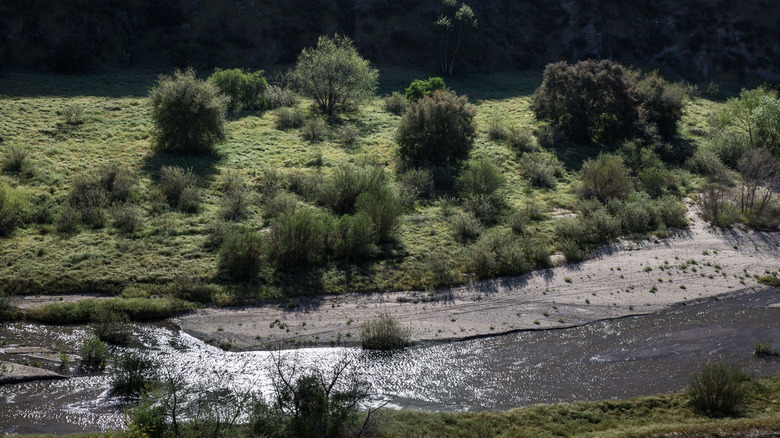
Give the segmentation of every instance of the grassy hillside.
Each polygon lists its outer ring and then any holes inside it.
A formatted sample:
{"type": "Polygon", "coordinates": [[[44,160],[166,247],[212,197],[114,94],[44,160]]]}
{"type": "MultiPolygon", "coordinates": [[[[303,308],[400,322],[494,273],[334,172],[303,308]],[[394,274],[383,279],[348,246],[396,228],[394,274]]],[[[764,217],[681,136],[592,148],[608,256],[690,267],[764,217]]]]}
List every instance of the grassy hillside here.
{"type": "MultiPolygon", "coordinates": [[[[7,73],[0,76],[0,87],[6,95],[0,101],[0,136],[4,150],[19,146],[30,153],[21,173],[5,171],[0,179],[30,198],[36,218],[3,238],[0,253],[0,283],[11,294],[57,294],[86,291],[103,292],[128,298],[175,294],[229,305],[253,299],[289,297],[313,292],[336,293],[355,291],[417,289],[466,281],[474,275],[467,264],[467,254],[473,243],[456,239],[452,221],[463,211],[455,190],[441,190],[404,211],[396,241],[381,246],[373,258],[352,264],[330,260],[312,267],[287,270],[265,269],[253,283],[231,283],[218,276],[214,236],[229,225],[218,217],[225,177],[238,174],[254,192],[250,215],[242,224],[259,230],[268,225],[273,208],[259,194],[268,175],[281,175],[288,182],[306,177],[326,179],[342,163],[378,166],[394,175],[398,162],[394,134],[400,117],[385,111],[380,97],[331,123],[323,140],[304,140],[300,129],[277,130],[274,112],[247,112],[229,115],[229,138],[216,157],[178,157],[152,152],[146,90],[155,83],[156,73],[144,71],[79,76],[7,73]],[[58,216],[78,176],[114,162],[138,176],[131,198],[141,224],[132,232],[119,231],[109,209],[102,227],[79,226],[69,231],[58,230],[58,216]],[[200,185],[202,204],[195,214],[168,208],[160,199],[158,182],[161,166],[176,165],[194,170],[200,185]],[[339,129],[349,123],[359,129],[359,140],[349,147],[339,138],[339,129]],[[69,106],[83,108],[83,124],[67,124],[63,116],[69,106]]],[[[495,225],[484,226],[508,230],[510,217],[518,211],[531,219],[525,231],[549,254],[560,248],[554,229],[560,217],[569,215],[576,208],[575,173],[585,158],[599,153],[599,147],[585,146],[539,149],[527,158],[559,160],[561,172],[551,189],[534,187],[522,171],[523,153],[489,137],[490,126],[496,123],[531,134],[538,125],[529,109],[530,96],[542,79],[539,71],[466,76],[448,81],[448,87],[468,96],[477,109],[478,138],[471,157],[487,157],[499,164],[508,182],[505,194],[506,204],[495,225]]],[[[705,120],[718,104],[697,97],[687,108],[679,141],[696,144],[706,129],[705,120]]],[[[414,78],[427,77],[427,73],[395,67],[381,68],[381,92],[400,90],[414,78]]],[[[300,204],[317,204],[288,189],[288,198],[300,204]]],[[[676,170],[682,189],[692,181],[689,174],[676,170]]],[[[299,105],[309,119],[316,116],[304,100],[299,105]]]]}

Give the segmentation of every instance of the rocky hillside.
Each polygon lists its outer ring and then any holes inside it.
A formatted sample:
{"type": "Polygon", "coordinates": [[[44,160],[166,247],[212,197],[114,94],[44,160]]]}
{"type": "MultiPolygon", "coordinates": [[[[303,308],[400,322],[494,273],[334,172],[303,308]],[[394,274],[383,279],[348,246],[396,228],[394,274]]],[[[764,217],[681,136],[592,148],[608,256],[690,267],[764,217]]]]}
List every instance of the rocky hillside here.
{"type": "MultiPolygon", "coordinates": [[[[378,62],[436,68],[440,38],[432,24],[439,14],[440,0],[175,0],[162,2],[153,0],[7,0],[0,2],[0,64],[7,67],[52,69],[61,71],[154,64],[257,67],[273,63],[291,63],[301,48],[314,43],[319,34],[338,32],[353,36],[363,54],[378,62]]],[[[671,69],[697,81],[730,72],[740,77],[780,83],[780,7],[772,0],[742,2],[734,0],[661,0],[649,2],[627,2],[619,0],[469,0],[479,21],[479,29],[468,36],[462,55],[461,70],[538,67],[552,60],[576,60],[586,58],[609,58],[625,63],[671,69]]]]}

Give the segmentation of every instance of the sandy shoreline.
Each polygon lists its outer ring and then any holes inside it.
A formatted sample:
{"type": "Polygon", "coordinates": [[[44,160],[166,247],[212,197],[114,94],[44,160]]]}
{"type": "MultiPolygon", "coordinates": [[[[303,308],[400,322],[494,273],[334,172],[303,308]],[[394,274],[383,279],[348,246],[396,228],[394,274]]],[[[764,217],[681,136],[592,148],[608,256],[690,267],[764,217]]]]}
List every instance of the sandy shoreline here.
{"type": "Polygon", "coordinates": [[[603,319],[653,312],[675,304],[765,288],[752,278],[780,269],[780,233],[713,229],[702,221],[691,217],[691,227],[668,239],[619,242],[603,249],[591,260],[534,272],[524,276],[474,282],[464,286],[429,292],[416,291],[352,294],[299,299],[296,306],[265,305],[257,307],[225,309],[204,309],[174,320],[185,332],[216,345],[229,343],[233,350],[258,350],[279,348],[281,342],[287,347],[347,345],[359,344],[360,324],[381,314],[389,314],[411,329],[415,342],[445,342],[473,337],[492,335],[527,329],[545,329],[567,327],[603,319]]]}

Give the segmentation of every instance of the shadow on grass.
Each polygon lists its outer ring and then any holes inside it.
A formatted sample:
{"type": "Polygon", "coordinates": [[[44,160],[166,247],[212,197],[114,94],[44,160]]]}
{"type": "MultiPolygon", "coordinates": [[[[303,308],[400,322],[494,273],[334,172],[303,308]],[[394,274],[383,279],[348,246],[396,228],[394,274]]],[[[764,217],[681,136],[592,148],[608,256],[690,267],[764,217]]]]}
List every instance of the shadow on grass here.
{"type": "Polygon", "coordinates": [[[223,158],[219,155],[178,155],[152,151],[143,160],[142,170],[152,175],[156,178],[159,176],[160,170],[164,166],[177,166],[186,169],[190,169],[203,181],[210,181],[218,172],[217,165],[223,158]]]}

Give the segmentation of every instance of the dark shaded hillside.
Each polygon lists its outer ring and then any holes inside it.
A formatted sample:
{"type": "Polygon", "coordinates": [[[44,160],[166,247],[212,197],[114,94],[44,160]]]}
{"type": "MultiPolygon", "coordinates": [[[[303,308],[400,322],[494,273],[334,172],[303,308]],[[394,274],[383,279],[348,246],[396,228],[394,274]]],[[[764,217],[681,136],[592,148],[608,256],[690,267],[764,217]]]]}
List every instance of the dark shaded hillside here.
{"type": "MultiPolygon", "coordinates": [[[[432,24],[438,15],[439,0],[184,0],[165,2],[154,0],[6,0],[0,3],[0,61],[5,67],[38,68],[66,71],[98,67],[119,67],[143,64],[256,67],[273,63],[291,63],[301,48],[314,43],[320,34],[338,32],[354,37],[362,53],[375,61],[436,68],[439,38],[432,24]]],[[[667,0],[634,3],[615,0],[470,0],[479,20],[479,30],[468,37],[462,56],[461,69],[525,68],[560,59],[572,61],[585,58],[610,58],[626,64],[640,64],[672,69],[697,80],[726,72],[772,82],[780,82],[780,6],[770,0],[743,2],[731,0],[667,0]]]]}

